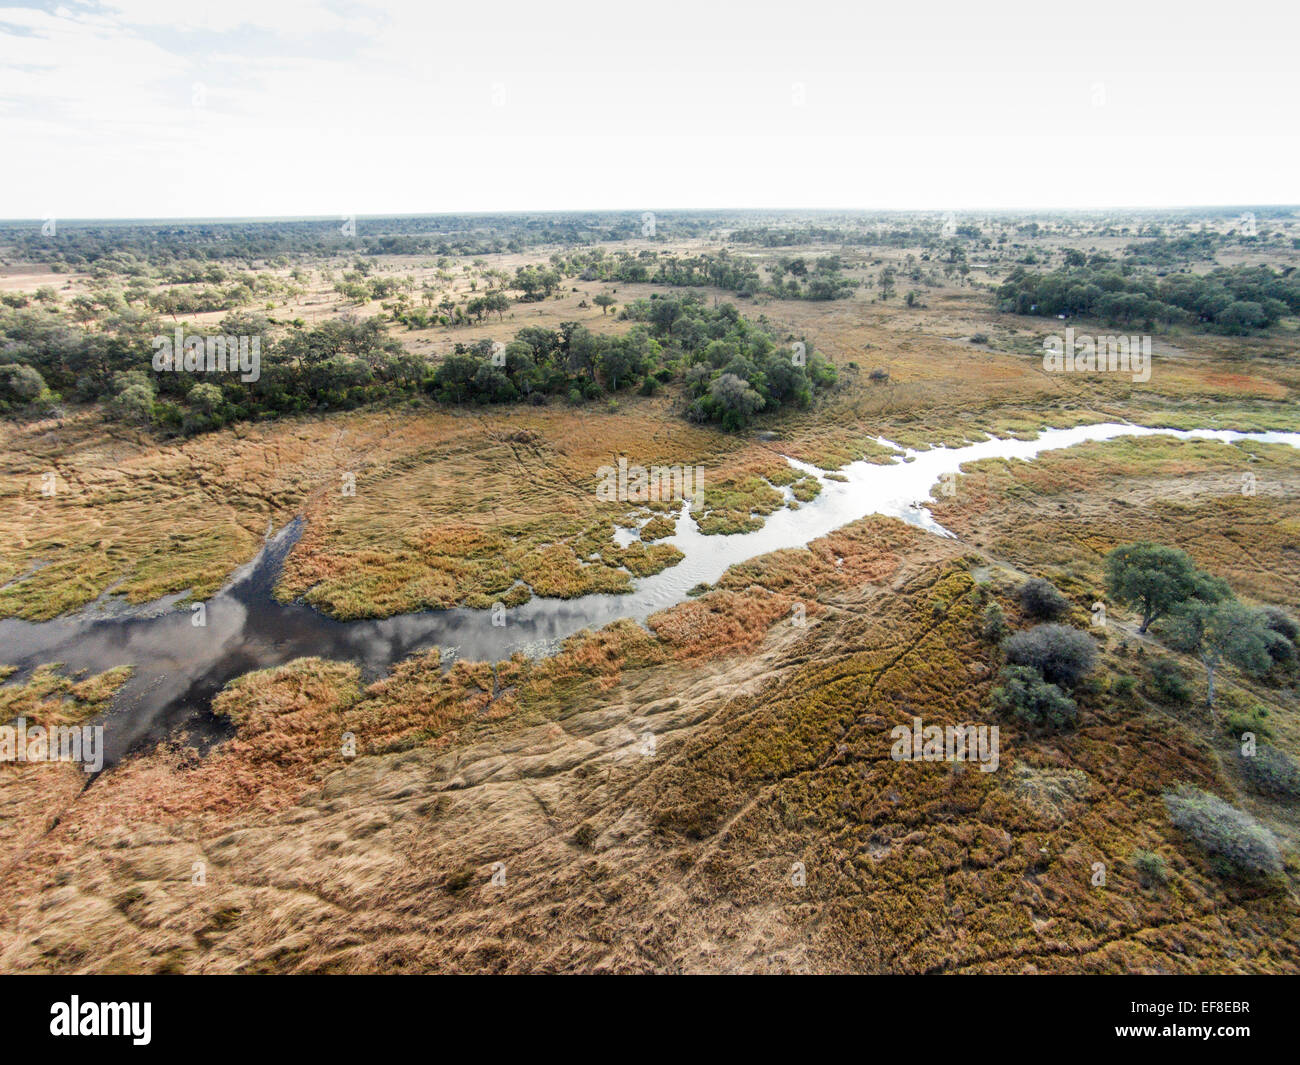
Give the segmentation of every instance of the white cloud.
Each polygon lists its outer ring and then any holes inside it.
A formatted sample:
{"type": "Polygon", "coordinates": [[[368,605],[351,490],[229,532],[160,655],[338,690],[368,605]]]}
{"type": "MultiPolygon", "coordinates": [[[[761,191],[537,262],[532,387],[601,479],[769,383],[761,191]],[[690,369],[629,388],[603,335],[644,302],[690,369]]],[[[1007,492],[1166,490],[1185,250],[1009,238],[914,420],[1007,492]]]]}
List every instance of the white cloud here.
{"type": "Polygon", "coordinates": [[[89,14],[0,7],[0,137],[8,161],[0,187],[0,217],[266,214],[672,206],[998,207],[1292,202],[1300,151],[1290,116],[1300,78],[1289,55],[1298,16],[1253,0],[1224,8],[1197,0],[1164,12],[1108,0],[1080,9],[1016,2],[898,6],[880,12],[859,4],[758,0],[742,9],[721,0],[675,0],[634,8],[592,2],[435,6],[393,10],[347,2],[112,0],[89,14]]]}

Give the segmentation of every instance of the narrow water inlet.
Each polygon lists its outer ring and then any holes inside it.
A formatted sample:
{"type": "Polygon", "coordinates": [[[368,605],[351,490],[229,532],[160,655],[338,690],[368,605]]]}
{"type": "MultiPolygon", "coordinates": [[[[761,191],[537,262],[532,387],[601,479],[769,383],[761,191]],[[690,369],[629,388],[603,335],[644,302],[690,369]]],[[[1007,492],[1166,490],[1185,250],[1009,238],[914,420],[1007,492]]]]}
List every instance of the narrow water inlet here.
{"type": "Polygon", "coordinates": [[[0,662],[18,667],[16,681],[40,664],[59,662],[69,673],[131,664],[136,669],[105,717],[105,765],[113,764],[132,748],[181,731],[201,748],[229,734],[227,726],[209,712],[212,697],[234,677],[306,656],[354,662],[368,680],[380,676],[398,661],[436,646],[448,656],[494,662],[519,651],[535,656],[553,651],[563,639],[585,628],[599,628],[622,617],[640,621],[685,599],[692,586],[715,583],[729,567],[775,550],[800,547],[868,514],[893,516],[937,535],[949,535],[925,507],[937,482],[966,463],[993,457],[1029,459],[1044,451],[1123,436],[1171,435],[1183,439],[1248,440],[1300,447],[1300,433],[1152,429],[1118,422],[1043,431],[1035,440],[993,439],[960,447],[901,452],[900,459],[886,465],[855,461],[839,471],[845,481],[827,479],[819,469],[789,458],[790,465],[820,480],[822,493],[796,510],[777,510],[758,531],[727,536],[702,536],[685,505],[669,542],[685,554],[682,562],[656,575],[636,580],[625,595],[596,594],[568,600],[535,598],[506,612],[504,625],[493,625],[493,611],[460,608],[349,622],[334,621],[302,603],[279,603],[271,595],[283,562],[303,530],[299,519],[283,529],[206,604],[206,625],[196,627],[186,606],[149,616],[135,612],[111,617],[85,612],[36,623],[13,619],[0,619],[0,662]]]}

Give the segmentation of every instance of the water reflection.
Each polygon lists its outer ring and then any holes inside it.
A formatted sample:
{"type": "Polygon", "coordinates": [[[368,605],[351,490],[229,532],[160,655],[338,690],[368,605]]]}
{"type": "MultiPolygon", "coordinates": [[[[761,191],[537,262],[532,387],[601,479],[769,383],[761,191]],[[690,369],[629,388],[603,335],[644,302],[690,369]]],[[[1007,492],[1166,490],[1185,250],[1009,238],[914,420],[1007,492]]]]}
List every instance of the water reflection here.
{"type": "Polygon", "coordinates": [[[284,558],[302,532],[298,521],[284,528],[206,604],[206,626],[196,627],[188,607],[149,616],[80,614],[40,623],[0,619],[0,661],[19,666],[18,680],[37,664],[60,661],[69,671],[99,671],[119,665],[135,665],[135,674],[120,692],[105,722],[106,764],[113,763],[134,746],[183,729],[202,747],[223,736],[226,728],[207,710],[212,696],[233,677],[310,655],[358,663],[367,679],[378,677],[397,661],[436,645],[445,655],[495,662],[518,650],[534,656],[552,651],[566,636],[622,618],[644,621],[650,614],[683,600],[695,584],[715,582],[731,566],[777,549],[799,547],[867,514],[887,514],[939,535],[949,535],[924,506],[934,485],[965,463],[991,457],[1030,459],[1042,451],[1120,436],[1163,434],[1228,441],[1246,439],[1300,446],[1300,434],[1200,430],[1177,432],[1112,423],[1045,431],[1032,441],[993,439],[959,448],[909,452],[893,464],[852,463],[841,471],[846,481],[828,480],[815,468],[789,459],[794,467],[821,480],[822,493],[811,502],[772,514],[760,531],[729,536],[703,536],[684,507],[670,541],[686,555],[682,562],[663,573],[635,581],[631,593],[562,600],[536,598],[507,612],[505,626],[493,626],[491,611],[454,609],[351,622],[337,622],[300,603],[278,604],[270,595],[284,558]]]}

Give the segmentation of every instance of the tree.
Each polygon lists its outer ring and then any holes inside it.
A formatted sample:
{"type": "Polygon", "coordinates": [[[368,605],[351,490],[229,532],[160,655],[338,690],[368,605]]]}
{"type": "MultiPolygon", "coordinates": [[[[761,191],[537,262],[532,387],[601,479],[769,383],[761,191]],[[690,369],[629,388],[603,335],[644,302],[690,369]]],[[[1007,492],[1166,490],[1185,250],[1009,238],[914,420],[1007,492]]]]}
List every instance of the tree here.
{"type": "Polygon", "coordinates": [[[1162,634],[1170,647],[1199,657],[1207,672],[1207,706],[1214,716],[1214,685],[1216,670],[1225,661],[1249,673],[1264,674],[1271,666],[1270,646],[1277,635],[1269,629],[1265,613],[1234,600],[1220,602],[1191,601],[1185,604],[1168,621],[1162,634]]]}
{"type": "Polygon", "coordinates": [[[762,409],[765,404],[764,398],[743,379],[735,374],[724,373],[710,385],[710,397],[721,412],[721,420],[724,428],[742,428],[758,410],[762,409]]]}
{"type": "Polygon", "coordinates": [[[1152,623],[1191,599],[1215,603],[1231,594],[1226,583],[1199,570],[1185,552],[1168,546],[1147,542],[1137,542],[1113,549],[1105,558],[1107,592],[1116,601],[1140,611],[1142,616],[1139,632],[1145,634],[1152,623]]]}
{"type": "Polygon", "coordinates": [[[454,354],[447,357],[435,372],[432,384],[434,389],[443,401],[461,402],[468,392],[479,366],[479,361],[468,355],[454,354]]]}
{"type": "Polygon", "coordinates": [[[534,301],[550,296],[560,284],[561,278],[558,270],[528,266],[517,268],[512,287],[524,292],[526,301],[534,301]]]}
{"type": "Polygon", "coordinates": [[[599,359],[600,372],[609,381],[612,392],[618,390],[620,377],[625,380],[640,370],[635,351],[619,339],[603,344],[599,359]]]}
{"type": "Polygon", "coordinates": [[[485,308],[488,312],[497,313],[499,321],[503,321],[504,310],[509,309],[510,303],[509,297],[502,292],[495,291],[488,294],[484,297],[485,303],[485,308]]]}
{"type": "Polygon", "coordinates": [[[885,300],[889,299],[893,292],[896,273],[895,269],[891,266],[887,266],[883,269],[879,279],[879,283],[881,294],[881,299],[885,300]]]}
{"type": "Polygon", "coordinates": [[[614,305],[615,301],[612,295],[606,292],[602,292],[593,297],[593,303],[602,308],[602,317],[608,313],[608,309],[614,305]]]}
{"type": "Polygon", "coordinates": [[[191,407],[204,414],[210,414],[222,405],[223,395],[219,386],[208,382],[202,382],[195,385],[188,393],[186,398],[191,407]]]}
{"type": "Polygon", "coordinates": [[[19,404],[25,404],[37,398],[46,388],[45,380],[35,368],[24,364],[0,364],[0,405],[7,401],[19,404]]]}

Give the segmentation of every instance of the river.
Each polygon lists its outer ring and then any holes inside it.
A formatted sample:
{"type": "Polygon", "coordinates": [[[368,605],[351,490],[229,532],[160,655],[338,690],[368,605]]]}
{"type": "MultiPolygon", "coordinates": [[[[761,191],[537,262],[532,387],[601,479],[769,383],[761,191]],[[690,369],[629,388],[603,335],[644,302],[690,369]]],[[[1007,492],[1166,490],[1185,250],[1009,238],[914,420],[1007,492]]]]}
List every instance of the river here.
{"type": "Polygon", "coordinates": [[[99,671],[124,664],[136,667],[104,720],[106,765],[131,749],[182,729],[202,748],[228,734],[226,725],[210,714],[210,699],[230,680],[249,671],[279,665],[303,655],[355,662],[369,681],[385,673],[396,661],[437,646],[445,664],[455,657],[496,662],[519,650],[532,656],[550,652],[565,638],[585,628],[599,628],[619,618],[641,620],[684,599],[695,584],[716,582],[730,566],[778,549],[800,547],[870,513],[893,516],[937,535],[948,535],[924,505],[941,479],[966,463],[990,457],[1030,459],[1044,451],[1123,436],[1170,435],[1185,439],[1249,440],[1300,446],[1300,433],[1149,429],[1115,422],[1042,431],[1034,440],[992,439],[959,447],[907,452],[890,464],[855,462],[839,470],[845,481],[831,480],[814,467],[788,459],[794,467],[819,479],[823,490],[813,501],[773,513],[759,531],[727,536],[702,536],[685,506],[670,541],[685,554],[682,563],[634,583],[630,593],[591,595],[568,600],[537,598],[505,612],[505,625],[493,625],[492,612],[459,608],[348,622],[336,621],[301,603],[279,603],[271,595],[282,563],[303,529],[299,520],[283,528],[206,603],[206,625],[196,627],[189,604],[115,613],[89,610],[39,623],[0,619],[0,662],[20,667],[10,684],[21,680],[37,665],[59,661],[68,671],[99,671]]]}

